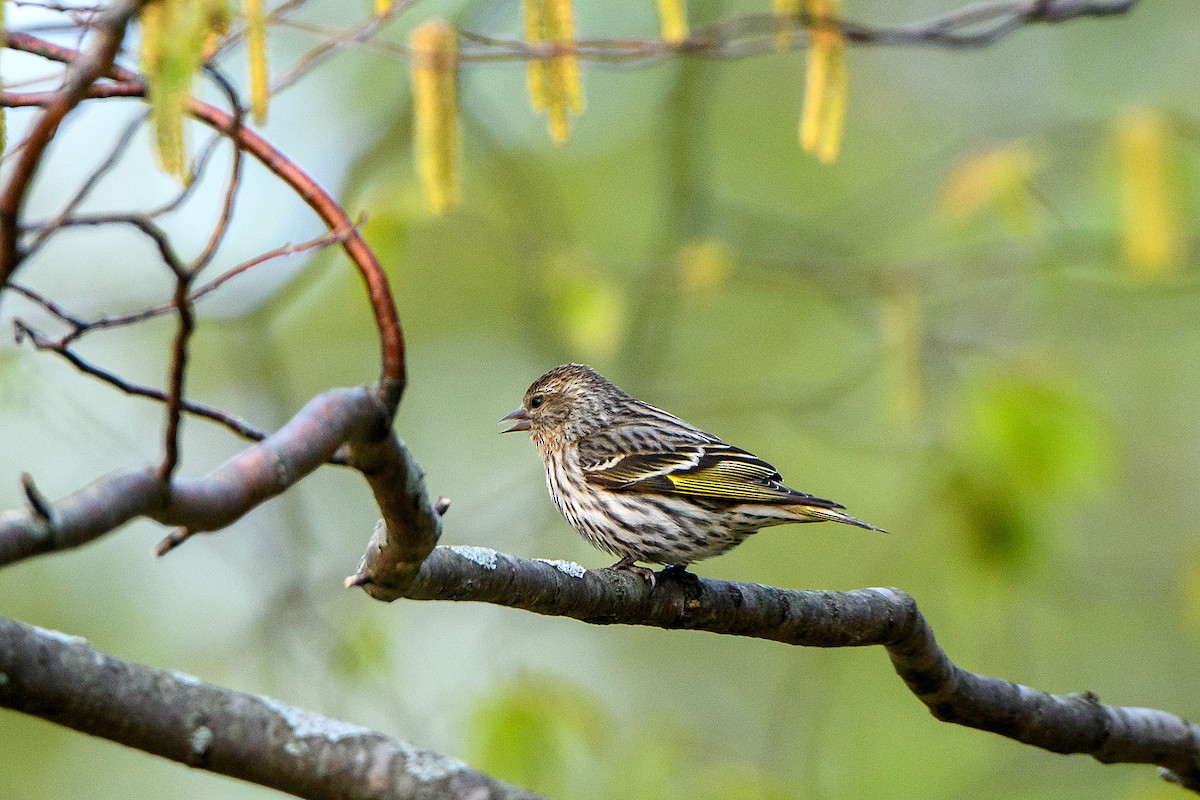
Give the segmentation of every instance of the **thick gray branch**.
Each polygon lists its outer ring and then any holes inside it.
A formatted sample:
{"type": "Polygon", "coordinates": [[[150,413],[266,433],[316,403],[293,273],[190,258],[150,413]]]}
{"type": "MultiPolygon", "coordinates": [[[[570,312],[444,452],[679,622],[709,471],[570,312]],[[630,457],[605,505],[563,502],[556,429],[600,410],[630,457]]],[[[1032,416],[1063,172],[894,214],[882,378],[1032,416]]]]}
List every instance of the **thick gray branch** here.
{"type": "Polygon", "coordinates": [[[459,761],[361,727],[260,697],[206,684],[189,676],[128,662],[92,648],[82,639],[36,628],[0,617],[0,705],[36,716],[172,760],[308,798],[355,800],[535,800],[537,796],[474,770],[459,761]]]}
{"type": "Polygon", "coordinates": [[[411,562],[410,573],[436,543],[441,521],[427,500],[420,470],[390,430],[391,409],[377,387],[332,389],[314,398],[277,432],[246,449],[201,479],[173,477],[168,484],[150,467],[129,470],[101,477],[85,488],[52,504],[41,499],[29,484],[30,509],[0,514],[0,566],[36,555],[81,546],[140,516],[183,528],[181,533],[165,539],[159,550],[169,549],[193,533],[216,530],[231,524],[254,507],[281,493],[328,460],[345,445],[349,449],[350,459],[364,474],[378,501],[396,547],[392,562],[411,562]]]}
{"type": "Polygon", "coordinates": [[[896,671],[937,719],[993,732],[1052,752],[1088,754],[1104,763],[1144,763],[1161,765],[1165,777],[1200,792],[1200,728],[1174,714],[1159,710],[1104,705],[1092,694],[1054,695],[1008,681],[970,672],[955,666],[942,650],[912,597],[896,588],[873,588],[846,592],[802,591],[660,573],[655,587],[627,572],[586,570],[572,563],[523,560],[484,548],[437,547],[407,589],[382,599],[450,600],[487,602],[597,624],[624,624],[698,630],[773,640],[800,646],[829,647],[884,645],[896,671]]]}

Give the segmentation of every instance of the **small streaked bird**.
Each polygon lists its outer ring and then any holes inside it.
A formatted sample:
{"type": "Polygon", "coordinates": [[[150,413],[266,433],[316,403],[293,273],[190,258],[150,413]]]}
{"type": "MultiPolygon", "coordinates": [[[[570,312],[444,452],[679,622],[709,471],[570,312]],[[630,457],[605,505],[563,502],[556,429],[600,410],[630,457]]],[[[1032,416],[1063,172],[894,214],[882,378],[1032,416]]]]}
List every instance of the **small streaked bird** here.
{"type": "Polygon", "coordinates": [[[503,419],[513,424],[501,432],[527,431],[544,461],[550,497],[566,519],[589,543],[620,558],[615,568],[633,571],[653,582],[653,572],[634,563],[639,561],[677,568],[724,553],[763,527],[789,523],[836,521],[872,530],[883,531],[844,512],[842,505],[788,488],[773,465],[630,395],[584,364],[568,364],[552,369],[530,385],[521,405],[503,419]]]}

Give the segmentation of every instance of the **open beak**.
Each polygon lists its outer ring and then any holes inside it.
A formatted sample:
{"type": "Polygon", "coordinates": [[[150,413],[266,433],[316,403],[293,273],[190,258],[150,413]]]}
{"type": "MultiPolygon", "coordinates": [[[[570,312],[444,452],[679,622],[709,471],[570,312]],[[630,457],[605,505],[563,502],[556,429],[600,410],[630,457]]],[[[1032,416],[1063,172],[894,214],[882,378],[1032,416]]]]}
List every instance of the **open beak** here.
{"type": "Polygon", "coordinates": [[[513,424],[500,432],[504,433],[530,430],[530,418],[527,412],[521,406],[513,411],[502,419],[501,422],[512,420],[513,424]]]}

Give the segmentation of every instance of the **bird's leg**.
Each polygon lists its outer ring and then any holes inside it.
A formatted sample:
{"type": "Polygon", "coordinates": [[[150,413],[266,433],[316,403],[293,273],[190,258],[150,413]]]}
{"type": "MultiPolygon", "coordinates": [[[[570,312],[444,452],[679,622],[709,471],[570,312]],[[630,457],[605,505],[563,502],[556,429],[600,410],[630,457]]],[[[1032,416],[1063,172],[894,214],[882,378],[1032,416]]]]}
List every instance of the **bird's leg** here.
{"type": "Polygon", "coordinates": [[[626,556],[613,565],[612,569],[630,572],[642,577],[649,585],[652,590],[656,584],[656,578],[655,574],[651,569],[636,565],[636,559],[631,556],[626,556]]]}

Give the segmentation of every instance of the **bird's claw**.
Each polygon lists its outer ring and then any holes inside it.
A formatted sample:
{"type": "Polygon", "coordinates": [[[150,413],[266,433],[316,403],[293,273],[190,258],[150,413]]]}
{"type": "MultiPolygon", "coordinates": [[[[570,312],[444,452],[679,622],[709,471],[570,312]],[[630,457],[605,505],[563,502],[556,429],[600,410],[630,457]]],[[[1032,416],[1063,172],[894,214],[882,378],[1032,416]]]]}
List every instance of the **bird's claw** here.
{"type": "Polygon", "coordinates": [[[646,567],[638,566],[633,558],[624,558],[612,566],[612,569],[629,572],[639,576],[647,582],[651,591],[655,588],[657,582],[656,575],[652,570],[646,567]]]}

